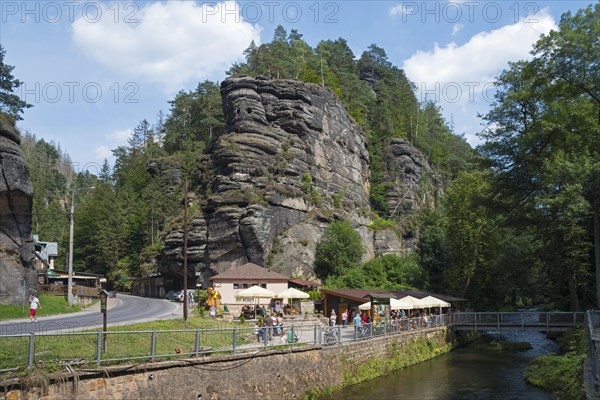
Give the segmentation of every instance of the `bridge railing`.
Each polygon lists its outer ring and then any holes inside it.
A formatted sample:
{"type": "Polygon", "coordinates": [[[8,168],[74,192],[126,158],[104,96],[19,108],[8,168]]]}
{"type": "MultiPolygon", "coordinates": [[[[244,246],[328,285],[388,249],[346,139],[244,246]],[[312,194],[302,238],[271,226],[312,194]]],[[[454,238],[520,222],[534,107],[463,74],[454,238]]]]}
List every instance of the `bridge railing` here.
{"type": "Polygon", "coordinates": [[[587,311],[587,326],[590,338],[589,343],[590,348],[589,350],[591,365],[592,378],[595,392],[600,392],[600,311],[587,311]]]}
{"type": "Polygon", "coordinates": [[[535,327],[544,328],[548,330],[553,327],[577,326],[584,325],[585,313],[581,312],[551,312],[526,311],[522,312],[461,312],[452,314],[452,319],[451,324],[459,326],[469,326],[476,330],[479,327],[495,327],[499,329],[503,327],[508,327],[512,328],[519,327],[523,329],[526,327],[535,327]]]}
{"type": "Polygon", "coordinates": [[[381,321],[355,327],[351,324],[346,327],[341,326],[325,327],[319,323],[297,324],[285,324],[280,328],[255,328],[247,324],[233,327],[203,328],[184,330],[168,330],[116,331],[32,333],[0,336],[0,372],[13,371],[21,368],[46,367],[53,369],[64,367],[68,370],[127,362],[139,362],[203,356],[213,353],[232,353],[248,351],[257,351],[280,347],[290,347],[309,344],[326,346],[362,340],[366,340],[389,335],[399,335],[448,325],[449,319],[448,314],[444,315],[381,321]]]}

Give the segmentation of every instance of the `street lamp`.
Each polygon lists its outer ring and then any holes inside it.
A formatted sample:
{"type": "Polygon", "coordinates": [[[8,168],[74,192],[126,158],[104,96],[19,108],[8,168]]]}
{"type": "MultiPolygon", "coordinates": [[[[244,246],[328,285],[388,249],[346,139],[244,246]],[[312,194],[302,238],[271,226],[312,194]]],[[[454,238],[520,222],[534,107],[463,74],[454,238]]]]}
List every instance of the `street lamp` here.
{"type": "Polygon", "coordinates": [[[68,303],[71,307],[74,304],[72,290],[73,282],[73,253],[74,231],[74,212],[75,196],[75,192],[79,190],[92,190],[96,187],[89,187],[75,188],[72,192],[71,204],[70,211],[70,227],[69,250],[68,279],[67,290],[67,295],[68,303]]]}

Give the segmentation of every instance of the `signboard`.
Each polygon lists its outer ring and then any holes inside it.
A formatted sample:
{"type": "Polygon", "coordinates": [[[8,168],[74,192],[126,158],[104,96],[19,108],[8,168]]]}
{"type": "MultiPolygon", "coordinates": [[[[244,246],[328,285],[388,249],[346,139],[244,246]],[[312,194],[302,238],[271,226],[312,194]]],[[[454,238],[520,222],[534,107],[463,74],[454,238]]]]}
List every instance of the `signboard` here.
{"type": "Polygon", "coordinates": [[[101,313],[106,313],[107,309],[107,305],[108,293],[106,290],[103,290],[99,292],[100,298],[100,309],[101,313]]]}

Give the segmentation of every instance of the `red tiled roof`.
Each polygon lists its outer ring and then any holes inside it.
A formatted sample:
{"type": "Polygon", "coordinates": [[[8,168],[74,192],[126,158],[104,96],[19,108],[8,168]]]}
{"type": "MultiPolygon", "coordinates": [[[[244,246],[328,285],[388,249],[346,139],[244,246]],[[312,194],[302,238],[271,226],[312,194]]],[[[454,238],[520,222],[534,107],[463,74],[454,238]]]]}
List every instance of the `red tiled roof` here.
{"type": "Polygon", "coordinates": [[[215,282],[234,281],[259,281],[282,282],[290,281],[288,277],[252,263],[247,263],[237,267],[232,268],[222,273],[208,279],[215,282]]]}
{"type": "Polygon", "coordinates": [[[289,279],[289,282],[300,286],[309,287],[319,287],[320,285],[319,283],[312,281],[297,279],[289,279]]]}

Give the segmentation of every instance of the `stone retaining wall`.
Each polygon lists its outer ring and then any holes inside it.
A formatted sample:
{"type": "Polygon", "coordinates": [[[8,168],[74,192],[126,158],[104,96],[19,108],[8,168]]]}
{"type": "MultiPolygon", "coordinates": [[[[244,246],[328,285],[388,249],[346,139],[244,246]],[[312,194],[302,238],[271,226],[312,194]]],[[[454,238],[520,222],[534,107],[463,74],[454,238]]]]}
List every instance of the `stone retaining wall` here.
{"type": "Polygon", "coordinates": [[[70,374],[43,375],[39,372],[17,379],[0,381],[0,400],[41,399],[188,399],[193,400],[244,399],[303,399],[309,394],[313,397],[331,390],[384,374],[388,370],[398,368],[428,359],[450,349],[455,342],[453,333],[445,328],[438,328],[404,335],[389,336],[331,347],[303,346],[297,348],[228,355],[220,355],[182,360],[156,362],[131,366],[114,366],[95,371],[85,370],[70,374]]]}

